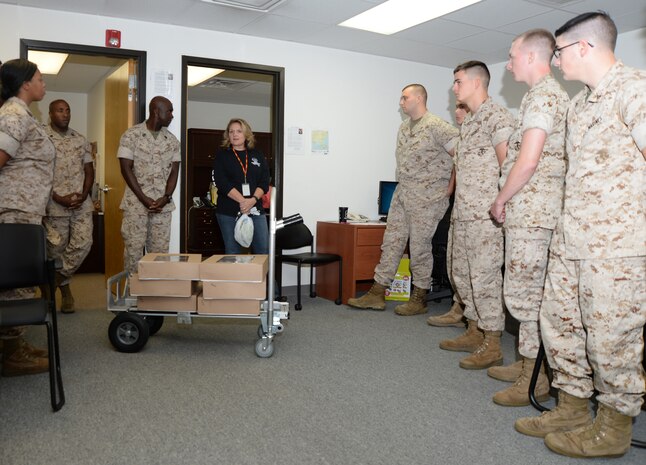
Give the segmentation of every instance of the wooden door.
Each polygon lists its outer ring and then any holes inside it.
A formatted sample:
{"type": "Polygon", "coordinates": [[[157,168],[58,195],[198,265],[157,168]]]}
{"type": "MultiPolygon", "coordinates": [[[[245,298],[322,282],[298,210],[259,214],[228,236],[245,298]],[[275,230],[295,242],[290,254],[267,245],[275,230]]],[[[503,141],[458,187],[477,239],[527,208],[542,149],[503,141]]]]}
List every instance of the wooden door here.
{"type": "Polygon", "coordinates": [[[104,198],[105,244],[105,272],[106,278],[123,271],[123,251],[124,247],[121,232],[122,213],[119,206],[125,190],[125,182],[121,174],[117,153],[121,136],[125,130],[134,125],[136,116],[136,108],[135,89],[129,89],[129,75],[136,74],[136,60],[130,60],[106,79],[105,88],[105,181],[107,188],[104,198]]]}

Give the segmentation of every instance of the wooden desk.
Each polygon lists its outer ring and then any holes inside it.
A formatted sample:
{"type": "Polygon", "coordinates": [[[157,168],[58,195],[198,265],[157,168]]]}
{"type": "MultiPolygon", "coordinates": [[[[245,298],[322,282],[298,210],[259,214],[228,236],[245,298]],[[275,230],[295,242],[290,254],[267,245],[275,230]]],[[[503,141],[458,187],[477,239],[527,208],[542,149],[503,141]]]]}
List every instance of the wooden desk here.
{"type": "MultiPolygon", "coordinates": [[[[316,251],[323,253],[333,253],[341,255],[343,259],[343,282],[342,303],[347,304],[348,298],[356,297],[357,287],[361,287],[362,281],[369,284],[373,283],[374,270],[380,259],[381,253],[381,246],[386,226],[386,223],[355,223],[317,222],[316,251]]],[[[316,267],[316,289],[318,296],[335,301],[338,295],[338,268],[337,263],[316,267]]]]}

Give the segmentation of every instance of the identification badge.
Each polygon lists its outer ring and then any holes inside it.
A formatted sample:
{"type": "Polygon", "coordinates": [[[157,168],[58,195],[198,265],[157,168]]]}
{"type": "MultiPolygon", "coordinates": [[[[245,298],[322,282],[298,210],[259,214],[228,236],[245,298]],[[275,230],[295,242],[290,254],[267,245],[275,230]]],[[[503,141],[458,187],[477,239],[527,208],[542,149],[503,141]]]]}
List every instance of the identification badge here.
{"type": "Polygon", "coordinates": [[[250,185],[247,183],[243,183],[242,186],[242,194],[244,197],[248,197],[251,195],[250,190],[250,185]]]}

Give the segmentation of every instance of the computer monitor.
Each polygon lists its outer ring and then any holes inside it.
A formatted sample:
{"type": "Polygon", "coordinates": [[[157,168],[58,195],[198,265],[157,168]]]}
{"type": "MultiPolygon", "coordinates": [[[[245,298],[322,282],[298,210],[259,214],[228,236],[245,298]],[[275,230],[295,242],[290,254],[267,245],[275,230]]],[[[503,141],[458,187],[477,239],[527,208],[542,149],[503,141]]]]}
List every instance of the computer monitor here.
{"type": "Polygon", "coordinates": [[[390,206],[394,192],[398,183],[395,181],[380,181],[379,184],[378,210],[378,214],[381,215],[387,216],[390,206]]]}

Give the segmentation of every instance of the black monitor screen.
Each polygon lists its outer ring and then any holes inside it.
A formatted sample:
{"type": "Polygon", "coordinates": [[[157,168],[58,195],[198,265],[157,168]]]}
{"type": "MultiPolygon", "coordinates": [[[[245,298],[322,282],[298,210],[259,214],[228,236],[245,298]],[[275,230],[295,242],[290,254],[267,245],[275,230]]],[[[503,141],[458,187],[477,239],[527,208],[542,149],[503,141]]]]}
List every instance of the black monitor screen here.
{"type": "Polygon", "coordinates": [[[387,215],[389,210],[393,195],[395,190],[398,183],[394,181],[380,181],[379,186],[378,209],[378,215],[387,215]]]}

